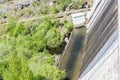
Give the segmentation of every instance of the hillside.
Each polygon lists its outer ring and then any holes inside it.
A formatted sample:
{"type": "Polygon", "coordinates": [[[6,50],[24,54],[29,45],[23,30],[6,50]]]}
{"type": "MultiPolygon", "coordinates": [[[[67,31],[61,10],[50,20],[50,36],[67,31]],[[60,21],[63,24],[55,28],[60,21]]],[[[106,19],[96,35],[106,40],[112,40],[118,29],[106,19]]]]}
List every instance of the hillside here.
{"type": "Polygon", "coordinates": [[[64,13],[64,12],[77,10],[81,9],[82,6],[85,1],[86,0],[1,0],[0,3],[0,80],[63,80],[66,76],[66,72],[63,70],[59,70],[57,66],[57,62],[56,57],[61,55],[63,51],[66,44],[65,40],[63,40],[67,37],[69,38],[70,34],[73,29],[73,26],[70,14],[66,16],[66,15],[61,18],[56,17],[54,14],[64,13]],[[41,18],[37,20],[32,20],[35,18],[39,18],[37,17],[41,17],[41,18]],[[20,21],[20,20],[24,20],[25,21],[20,21]]]}

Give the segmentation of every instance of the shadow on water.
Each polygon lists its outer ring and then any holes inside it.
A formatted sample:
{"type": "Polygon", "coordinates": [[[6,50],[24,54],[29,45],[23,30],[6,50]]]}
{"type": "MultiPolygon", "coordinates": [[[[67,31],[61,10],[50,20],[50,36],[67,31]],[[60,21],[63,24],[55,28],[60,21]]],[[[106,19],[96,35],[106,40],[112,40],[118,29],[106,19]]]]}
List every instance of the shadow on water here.
{"type": "MultiPolygon", "coordinates": [[[[83,27],[79,28],[74,28],[73,32],[72,33],[70,41],[65,51],[64,55],[61,59],[60,63],[59,64],[59,68],[61,69],[65,69],[68,77],[70,80],[77,80],[79,76],[81,64],[84,50],[85,45],[86,31],[86,27],[83,27]]],[[[65,80],[67,80],[66,78],[65,80]]]]}

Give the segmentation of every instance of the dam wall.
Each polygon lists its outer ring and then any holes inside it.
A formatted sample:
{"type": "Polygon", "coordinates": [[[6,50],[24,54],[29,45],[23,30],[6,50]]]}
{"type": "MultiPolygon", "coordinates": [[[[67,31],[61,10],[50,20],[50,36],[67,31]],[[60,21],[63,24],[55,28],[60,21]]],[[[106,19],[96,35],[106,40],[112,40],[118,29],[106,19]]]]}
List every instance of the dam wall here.
{"type": "Polygon", "coordinates": [[[120,64],[120,60],[119,55],[120,57],[119,49],[120,49],[119,45],[120,41],[120,27],[119,29],[120,23],[120,19],[118,11],[120,10],[118,6],[119,3],[117,2],[120,2],[119,0],[97,0],[100,2],[98,2],[96,7],[94,7],[93,13],[91,15],[88,22],[87,29],[87,40],[84,57],[83,57],[82,61],[82,65],[80,71],[80,75],[79,80],[120,80],[120,68],[119,70],[120,64]]]}

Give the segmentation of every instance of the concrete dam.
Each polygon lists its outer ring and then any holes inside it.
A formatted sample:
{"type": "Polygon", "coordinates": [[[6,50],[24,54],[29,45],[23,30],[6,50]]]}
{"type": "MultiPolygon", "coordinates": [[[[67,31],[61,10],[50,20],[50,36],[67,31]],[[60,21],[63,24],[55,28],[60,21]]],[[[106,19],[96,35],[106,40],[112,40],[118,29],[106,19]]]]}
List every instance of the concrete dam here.
{"type": "Polygon", "coordinates": [[[67,75],[67,77],[71,80],[120,80],[120,55],[119,51],[120,47],[119,48],[120,42],[120,0],[95,0],[94,3],[94,4],[90,12],[90,14],[88,18],[88,22],[86,27],[83,27],[75,28],[72,33],[70,40],[61,58],[60,59],[59,68],[66,71],[67,75]]]}

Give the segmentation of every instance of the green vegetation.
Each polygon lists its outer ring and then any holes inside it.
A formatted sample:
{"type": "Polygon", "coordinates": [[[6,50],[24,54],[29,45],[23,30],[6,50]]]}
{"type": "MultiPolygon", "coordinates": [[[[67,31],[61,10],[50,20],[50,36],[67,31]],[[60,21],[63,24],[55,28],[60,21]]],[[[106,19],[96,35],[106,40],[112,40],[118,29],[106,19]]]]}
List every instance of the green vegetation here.
{"type": "MultiPolygon", "coordinates": [[[[52,4],[47,0],[39,0],[36,2],[32,3],[29,5],[22,8],[21,9],[15,6],[3,14],[0,14],[0,23],[4,23],[4,22],[8,21],[7,25],[0,26],[0,80],[61,80],[65,78],[66,74],[64,70],[59,70],[57,66],[55,64],[55,58],[57,54],[61,54],[66,44],[64,40],[65,36],[68,36],[73,29],[73,26],[71,22],[70,22],[66,19],[58,19],[55,17],[45,17],[41,20],[34,21],[18,22],[19,20],[26,19],[33,17],[41,17],[49,14],[50,15],[56,14],[61,12],[73,10],[78,9],[80,9],[82,4],[86,1],[84,0],[55,0],[52,4]]],[[[2,5],[0,8],[2,9],[2,5]]],[[[8,0],[6,0],[7,3],[8,0]]]]}
{"type": "Polygon", "coordinates": [[[4,69],[3,74],[3,79],[6,80],[34,80],[34,78],[31,71],[30,70],[27,64],[27,62],[24,55],[20,52],[16,54],[15,52],[11,52],[8,57],[7,61],[8,63],[7,64],[7,68],[4,69]],[[20,53],[20,56],[16,55],[20,53]]]}
{"type": "Polygon", "coordinates": [[[17,22],[17,19],[11,18],[10,17],[8,25],[4,26],[6,28],[0,27],[0,79],[3,80],[61,80],[66,76],[64,71],[59,70],[55,65],[55,54],[57,54],[61,53],[54,48],[59,48],[61,51],[60,47],[64,42],[64,36],[71,32],[72,30],[72,23],[71,23],[66,20],[64,20],[61,24],[57,18],[53,17],[49,18],[47,17],[40,21],[28,21],[23,23],[21,22],[17,22]],[[61,31],[63,31],[66,33],[61,33],[61,31]],[[52,51],[50,51],[54,49],[56,50],[52,51]],[[58,29],[60,28],[61,30],[58,29]]]}

